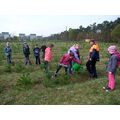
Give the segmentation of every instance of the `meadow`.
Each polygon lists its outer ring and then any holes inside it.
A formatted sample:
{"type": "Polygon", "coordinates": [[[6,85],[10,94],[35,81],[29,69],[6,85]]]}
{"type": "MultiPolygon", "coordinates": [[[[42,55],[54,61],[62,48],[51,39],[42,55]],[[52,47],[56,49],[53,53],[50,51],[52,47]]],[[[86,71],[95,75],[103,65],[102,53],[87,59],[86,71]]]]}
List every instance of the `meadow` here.
{"type": "Polygon", "coordinates": [[[6,42],[0,41],[0,104],[3,105],[111,105],[116,104],[114,105],[120,104],[120,71],[118,68],[117,74],[115,78],[115,90],[112,92],[107,92],[101,88],[104,86],[107,86],[108,82],[108,77],[106,71],[106,66],[109,58],[109,54],[107,50],[107,48],[111,45],[116,45],[118,49],[119,50],[120,50],[120,46],[119,44],[107,43],[98,43],[98,44],[100,48],[100,62],[97,62],[97,68],[98,78],[94,79],[90,78],[87,71],[80,71],[76,72],[74,71],[72,76],[70,77],[69,75],[65,75],[63,67],[62,69],[58,74],[57,78],[52,80],[52,76],[55,72],[59,64],[59,61],[63,55],[67,53],[68,49],[76,43],[80,44],[80,55],[84,70],[85,69],[86,69],[86,63],[88,59],[89,55],[89,47],[90,47],[89,43],[83,42],[74,42],[68,41],[70,42],[50,41],[39,41],[41,42],[36,41],[28,42],[28,44],[30,48],[31,53],[30,55],[30,59],[32,63],[32,65],[25,66],[24,63],[23,46],[23,42],[10,42],[12,50],[12,59],[15,63],[15,66],[7,65],[6,61],[6,57],[4,51],[4,49],[6,42]],[[45,74],[44,65],[44,63],[41,56],[41,63],[43,63],[39,66],[35,66],[35,60],[34,55],[32,51],[36,42],[40,47],[44,44],[48,45],[52,43],[55,45],[55,46],[52,52],[52,60],[50,64],[49,70],[49,74],[45,74]]]}

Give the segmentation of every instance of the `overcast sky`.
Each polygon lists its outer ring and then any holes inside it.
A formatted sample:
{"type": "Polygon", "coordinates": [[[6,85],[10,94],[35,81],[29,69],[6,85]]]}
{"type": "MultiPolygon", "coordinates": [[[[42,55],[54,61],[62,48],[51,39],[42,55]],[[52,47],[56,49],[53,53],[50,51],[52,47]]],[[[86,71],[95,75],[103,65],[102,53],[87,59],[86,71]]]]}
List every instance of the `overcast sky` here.
{"type": "Polygon", "coordinates": [[[67,29],[72,28],[79,28],[80,24],[81,25],[85,27],[89,25],[94,23],[95,21],[98,25],[98,23],[102,23],[104,20],[113,21],[119,17],[120,17],[120,15],[101,15],[103,16],[99,15],[100,16],[94,15],[95,16],[91,15],[0,15],[0,32],[9,32],[13,34],[18,35],[20,33],[26,33],[24,34],[28,35],[32,33],[37,33],[35,34],[40,35],[47,36],[55,33],[59,33],[65,30],[67,26],[67,29]]]}

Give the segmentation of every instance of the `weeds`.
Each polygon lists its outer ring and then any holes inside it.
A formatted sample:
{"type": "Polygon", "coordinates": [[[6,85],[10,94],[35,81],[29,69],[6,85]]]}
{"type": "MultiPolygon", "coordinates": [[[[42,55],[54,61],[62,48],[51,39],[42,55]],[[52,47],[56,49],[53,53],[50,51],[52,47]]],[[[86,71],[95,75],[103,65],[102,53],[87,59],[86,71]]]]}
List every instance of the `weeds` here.
{"type": "Polygon", "coordinates": [[[4,69],[3,71],[6,72],[12,72],[12,65],[11,64],[7,64],[4,69]]]}

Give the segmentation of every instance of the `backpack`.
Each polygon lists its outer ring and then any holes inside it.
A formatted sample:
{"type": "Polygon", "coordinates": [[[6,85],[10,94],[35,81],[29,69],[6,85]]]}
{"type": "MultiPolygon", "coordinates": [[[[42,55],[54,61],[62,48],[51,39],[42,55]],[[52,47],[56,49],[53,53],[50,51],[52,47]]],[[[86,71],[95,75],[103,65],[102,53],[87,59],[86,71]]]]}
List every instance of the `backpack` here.
{"type": "Polygon", "coordinates": [[[120,64],[120,53],[116,52],[117,53],[113,53],[115,54],[113,55],[117,57],[118,65],[119,68],[120,64]]]}

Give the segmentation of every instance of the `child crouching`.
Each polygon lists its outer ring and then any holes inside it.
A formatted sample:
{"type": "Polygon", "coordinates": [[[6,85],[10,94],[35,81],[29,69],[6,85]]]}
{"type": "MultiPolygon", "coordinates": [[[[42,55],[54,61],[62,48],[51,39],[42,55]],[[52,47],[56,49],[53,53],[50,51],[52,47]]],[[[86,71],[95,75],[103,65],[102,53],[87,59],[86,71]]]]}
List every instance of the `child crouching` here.
{"type": "Polygon", "coordinates": [[[66,68],[65,69],[66,74],[67,73],[68,65],[72,60],[78,63],[79,64],[80,64],[82,63],[74,58],[74,53],[72,52],[68,53],[70,54],[66,54],[61,58],[60,63],[60,65],[58,67],[54,76],[55,78],[57,75],[57,74],[62,67],[66,68]]]}
{"type": "Polygon", "coordinates": [[[108,50],[110,54],[111,55],[109,60],[108,63],[106,70],[108,72],[109,82],[109,83],[107,87],[103,87],[103,89],[105,89],[107,91],[113,91],[115,87],[115,80],[114,80],[118,65],[118,61],[119,53],[118,54],[116,46],[110,46],[108,49],[108,50]]]}

